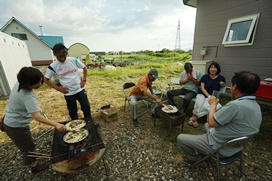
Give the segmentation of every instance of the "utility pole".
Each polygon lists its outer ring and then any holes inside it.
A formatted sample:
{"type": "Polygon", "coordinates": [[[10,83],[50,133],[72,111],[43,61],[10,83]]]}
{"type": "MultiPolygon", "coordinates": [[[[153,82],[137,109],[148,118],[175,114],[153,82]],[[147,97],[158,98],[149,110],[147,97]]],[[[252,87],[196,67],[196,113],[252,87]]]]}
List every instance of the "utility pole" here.
{"type": "Polygon", "coordinates": [[[181,50],[181,46],[180,31],[180,19],[178,22],[177,31],[175,45],[174,50],[181,50]]]}

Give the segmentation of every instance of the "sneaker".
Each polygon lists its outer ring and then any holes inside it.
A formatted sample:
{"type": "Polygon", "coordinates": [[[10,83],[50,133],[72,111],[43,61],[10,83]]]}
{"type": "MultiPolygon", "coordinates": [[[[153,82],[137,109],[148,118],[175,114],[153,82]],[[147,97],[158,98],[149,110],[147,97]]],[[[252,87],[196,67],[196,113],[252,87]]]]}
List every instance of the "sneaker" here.
{"type": "Polygon", "coordinates": [[[136,127],[138,127],[138,123],[137,119],[133,119],[133,125],[136,127]]]}
{"type": "Polygon", "coordinates": [[[41,164],[43,163],[38,163],[36,166],[31,168],[31,172],[34,173],[35,173],[48,169],[50,164],[49,163],[45,163],[41,164]]]}

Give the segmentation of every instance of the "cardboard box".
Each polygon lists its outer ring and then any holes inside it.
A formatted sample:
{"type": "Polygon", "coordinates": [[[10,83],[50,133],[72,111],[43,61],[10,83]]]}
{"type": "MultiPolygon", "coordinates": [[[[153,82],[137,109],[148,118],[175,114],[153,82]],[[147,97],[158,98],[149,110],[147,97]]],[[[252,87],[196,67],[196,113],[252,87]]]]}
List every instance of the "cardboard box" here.
{"type": "Polygon", "coordinates": [[[114,121],[118,120],[118,110],[116,108],[112,107],[113,108],[108,108],[101,111],[101,114],[102,118],[108,122],[114,121]]]}

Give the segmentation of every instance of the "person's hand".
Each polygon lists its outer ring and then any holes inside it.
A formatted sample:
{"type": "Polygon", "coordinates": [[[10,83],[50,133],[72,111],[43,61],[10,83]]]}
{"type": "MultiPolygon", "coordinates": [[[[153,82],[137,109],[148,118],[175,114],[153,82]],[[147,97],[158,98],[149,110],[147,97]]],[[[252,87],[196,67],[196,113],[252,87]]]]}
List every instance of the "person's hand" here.
{"type": "Polygon", "coordinates": [[[162,101],[160,99],[156,99],[156,102],[160,105],[162,105],[162,101]]]}
{"type": "Polygon", "coordinates": [[[59,131],[65,132],[66,130],[66,129],[65,125],[58,123],[55,125],[55,128],[59,131]]]}
{"type": "Polygon", "coordinates": [[[220,81],[219,85],[220,83],[220,86],[226,86],[226,83],[222,81],[220,81]]]}
{"type": "Polygon", "coordinates": [[[84,87],[86,82],[82,80],[80,83],[81,88],[83,88],[84,87]]]}
{"type": "Polygon", "coordinates": [[[69,92],[68,89],[63,87],[64,86],[59,86],[57,90],[60,92],[65,93],[63,94],[67,94],[69,92]]]}
{"type": "Polygon", "coordinates": [[[219,102],[219,98],[218,100],[215,96],[210,96],[208,100],[208,101],[211,106],[214,105],[216,106],[219,102]]]}
{"type": "Polygon", "coordinates": [[[192,80],[193,78],[192,74],[187,74],[187,78],[188,80],[192,80]]]}

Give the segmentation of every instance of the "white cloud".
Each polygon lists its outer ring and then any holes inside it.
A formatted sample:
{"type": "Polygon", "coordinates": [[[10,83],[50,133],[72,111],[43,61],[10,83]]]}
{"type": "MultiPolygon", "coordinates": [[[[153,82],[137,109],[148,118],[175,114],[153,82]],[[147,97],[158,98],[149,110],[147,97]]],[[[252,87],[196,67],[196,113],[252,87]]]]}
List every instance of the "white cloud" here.
{"type": "Polygon", "coordinates": [[[125,0],[121,1],[105,0],[60,0],[56,1],[50,0],[42,1],[44,0],[12,0],[8,1],[0,0],[0,28],[12,17],[15,17],[35,33],[40,35],[39,25],[42,25],[43,29],[44,35],[54,35],[63,36],[65,44],[68,47],[73,44],[79,42],[84,44],[89,47],[91,51],[121,51],[156,50],[164,48],[173,49],[175,44],[178,21],[180,18],[181,28],[180,26],[181,48],[186,50],[192,48],[193,40],[195,17],[196,9],[183,5],[182,1],[178,0],[125,0]]]}

